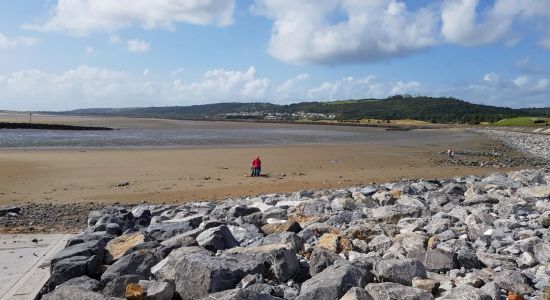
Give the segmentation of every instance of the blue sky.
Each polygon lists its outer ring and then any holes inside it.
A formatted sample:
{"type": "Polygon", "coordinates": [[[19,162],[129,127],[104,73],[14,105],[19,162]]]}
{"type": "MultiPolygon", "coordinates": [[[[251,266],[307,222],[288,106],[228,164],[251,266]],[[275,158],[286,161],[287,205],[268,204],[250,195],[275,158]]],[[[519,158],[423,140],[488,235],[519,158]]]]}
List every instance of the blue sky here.
{"type": "Polygon", "coordinates": [[[175,0],[171,1],[153,0],[24,0],[18,1],[0,0],[0,109],[27,110],[61,110],[90,107],[119,107],[184,105],[236,101],[254,101],[282,103],[360,98],[381,98],[396,94],[451,96],[477,103],[514,107],[550,107],[550,0],[446,0],[442,1],[356,0],[175,0]]]}

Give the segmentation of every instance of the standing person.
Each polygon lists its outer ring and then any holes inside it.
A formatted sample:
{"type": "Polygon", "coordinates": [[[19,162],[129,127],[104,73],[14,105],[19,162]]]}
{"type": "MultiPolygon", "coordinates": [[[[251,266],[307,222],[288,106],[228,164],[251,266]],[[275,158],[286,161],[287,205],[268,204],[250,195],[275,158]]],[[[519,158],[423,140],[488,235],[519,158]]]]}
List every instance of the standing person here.
{"type": "Polygon", "coordinates": [[[257,177],[260,176],[261,170],[261,161],[259,156],[257,156],[256,159],[253,160],[251,164],[251,168],[252,172],[251,176],[253,177],[257,177]]]}

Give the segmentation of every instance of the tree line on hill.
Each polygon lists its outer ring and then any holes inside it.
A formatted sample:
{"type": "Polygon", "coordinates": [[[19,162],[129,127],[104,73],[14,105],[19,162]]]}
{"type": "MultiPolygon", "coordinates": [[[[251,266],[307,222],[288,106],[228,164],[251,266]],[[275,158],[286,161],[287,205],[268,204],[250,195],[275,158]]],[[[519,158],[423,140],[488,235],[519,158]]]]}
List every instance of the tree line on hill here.
{"type": "Polygon", "coordinates": [[[315,113],[335,115],[337,120],[350,121],[365,119],[395,120],[400,119],[411,119],[435,123],[457,123],[477,124],[481,122],[495,122],[502,119],[517,117],[550,117],[550,107],[544,108],[536,108],[514,109],[510,108],[475,104],[454,98],[398,95],[383,99],[369,99],[322,102],[303,102],[285,105],[279,105],[267,103],[222,103],[187,106],[155,107],[116,109],[85,109],[70,111],[64,113],[95,115],[110,115],[136,117],[167,118],[176,119],[209,119],[226,115],[233,119],[260,119],[262,115],[271,113],[290,116],[296,113],[315,113]]]}

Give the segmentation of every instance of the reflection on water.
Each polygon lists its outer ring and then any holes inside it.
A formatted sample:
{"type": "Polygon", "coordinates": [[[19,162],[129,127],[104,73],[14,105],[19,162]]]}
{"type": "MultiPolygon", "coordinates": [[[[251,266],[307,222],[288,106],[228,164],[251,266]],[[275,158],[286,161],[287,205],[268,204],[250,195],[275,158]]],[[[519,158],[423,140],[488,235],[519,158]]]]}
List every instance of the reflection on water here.
{"type": "Polygon", "coordinates": [[[279,126],[275,125],[265,126],[259,126],[255,124],[244,124],[225,126],[223,122],[214,124],[201,122],[195,124],[168,126],[155,128],[147,127],[124,128],[113,131],[64,131],[42,130],[0,130],[0,148],[133,148],[227,146],[258,145],[324,144],[329,143],[362,143],[406,146],[429,145],[443,145],[451,139],[455,141],[470,138],[470,133],[440,131],[436,130],[389,131],[379,128],[369,128],[301,125],[291,126],[279,126]]]}

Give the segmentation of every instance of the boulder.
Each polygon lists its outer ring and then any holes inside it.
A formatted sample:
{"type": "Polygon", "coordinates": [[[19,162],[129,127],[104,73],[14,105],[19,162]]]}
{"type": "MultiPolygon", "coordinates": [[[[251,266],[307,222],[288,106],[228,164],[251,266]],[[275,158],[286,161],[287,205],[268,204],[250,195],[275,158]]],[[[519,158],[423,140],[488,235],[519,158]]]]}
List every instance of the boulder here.
{"type": "Polygon", "coordinates": [[[339,253],[345,251],[351,251],[353,247],[351,241],[343,237],[339,234],[333,233],[326,233],[321,236],[316,246],[327,250],[335,253],[339,253]]]}
{"type": "Polygon", "coordinates": [[[427,292],[424,290],[395,283],[369,283],[365,289],[369,295],[374,300],[433,300],[434,298],[432,294],[427,292]]]}
{"type": "Polygon", "coordinates": [[[550,211],[546,211],[539,217],[539,221],[542,227],[546,228],[550,227],[550,211]]]}
{"type": "Polygon", "coordinates": [[[531,186],[519,188],[516,192],[516,195],[523,199],[550,199],[550,185],[543,185],[539,186],[531,186]]]}
{"type": "Polygon", "coordinates": [[[340,256],[330,251],[316,247],[313,251],[310,257],[309,268],[310,276],[314,276],[333,264],[337,260],[343,259],[340,256]]]}
{"type": "Polygon", "coordinates": [[[64,283],[57,287],[58,288],[62,286],[74,286],[87,290],[96,292],[100,290],[101,290],[101,283],[97,280],[91,278],[87,276],[79,276],[81,277],[76,277],[64,282],[64,283]]]}
{"type": "Polygon", "coordinates": [[[151,268],[151,274],[159,281],[165,281],[169,282],[174,283],[176,275],[176,265],[184,256],[192,254],[197,253],[208,255],[213,254],[204,248],[192,246],[194,247],[184,247],[177,249],[173,250],[168,256],[151,268]]]}
{"type": "Polygon", "coordinates": [[[436,249],[428,249],[426,253],[424,261],[424,266],[429,270],[435,272],[441,272],[448,271],[455,268],[455,264],[454,253],[447,252],[436,249]]]}
{"type": "Polygon", "coordinates": [[[136,232],[128,234],[122,235],[111,240],[107,244],[105,248],[106,251],[112,260],[117,260],[122,256],[131,248],[135,246],[144,242],[144,235],[139,232],[136,232]]]}
{"type": "Polygon", "coordinates": [[[533,288],[529,285],[527,281],[519,271],[506,270],[501,272],[493,278],[494,282],[501,288],[507,291],[512,291],[519,294],[529,294],[533,292],[533,288]]]}
{"type": "Polygon", "coordinates": [[[138,275],[144,278],[148,278],[151,274],[151,268],[157,264],[160,260],[158,254],[152,250],[139,250],[128,255],[122,257],[112,265],[108,267],[106,271],[102,274],[101,279],[102,283],[107,283],[123,275],[138,275]]]}
{"type": "Polygon", "coordinates": [[[233,289],[231,290],[227,290],[211,294],[201,299],[202,300],[278,300],[283,298],[273,296],[268,293],[247,289],[233,289]]]}
{"type": "Polygon", "coordinates": [[[108,282],[105,286],[103,290],[103,295],[111,297],[126,298],[126,289],[128,285],[133,284],[137,284],[141,280],[146,278],[140,275],[121,275],[108,282]]]}
{"type": "Polygon", "coordinates": [[[183,256],[176,266],[176,272],[175,281],[176,291],[183,300],[199,299],[205,297],[209,294],[218,292],[234,288],[240,282],[242,278],[248,274],[265,274],[266,270],[262,261],[256,259],[253,255],[225,256],[218,256],[216,257],[198,253],[183,256]]]}
{"type": "Polygon", "coordinates": [[[426,279],[415,277],[412,281],[412,287],[420,289],[432,294],[435,294],[439,288],[440,284],[440,283],[432,279],[426,279]]]}
{"type": "Polygon", "coordinates": [[[73,256],[59,260],[52,264],[50,270],[50,278],[48,282],[48,286],[50,290],[63,283],[73,278],[84,276],[84,275],[93,276],[98,275],[100,263],[98,256],[95,255],[90,257],[82,256],[73,256]]]}
{"type": "Polygon", "coordinates": [[[43,300],[72,300],[76,299],[95,300],[107,300],[103,295],[83,288],[78,286],[73,286],[69,285],[67,286],[60,286],[50,293],[47,294],[42,297],[43,300]]]}
{"type": "Polygon", "coordinates": [[[91,241],[83,243],[76,244],[65,248],[60,251],[52,258],[51,263],[53,265],[55,265],[57,261],[71,257],[76,256],[82,256],[86,257],[97,256],[100,262],[102,262],[104,257],[104,251],[105,245],[102,241],[98,240],[91,240],[91,241]]]}
{"type": "Polygon", "coordinates": [[[373,299],[365,290],[365,289],[357,287],[353,287],[348,290],[348,291],[344,296],[339,299],[342,300],[373,300],[373,299]]]}
{"type": "Polygon", "coordinates": [[[229,229],[225,226],[221,226],[208,229],[199,234],[196,239],[199,245],[210,251],[215,252],[219,250],[223,250],[235,247],[239,245],[238,241],[234,238],[229,229]]]}
{"type": "Polygon", "coordinates": [[[180,222],[166,223],[152,224],[144,230],[145,241],[154,241],[161,242],[177,235],[195,229],[191,225],[189,221],[185,222],[180,222]]]}
{"type": "Polygon", "coordinates": [[[145,291],[144,287],[139,284],[131,283],[126,286],[125,291],[125,298],[128,300],[140,300],[144,299],[145,291]]]}
{"type": "Polygon", "coordinates": [[[534,244],[533,250],[535,258],[542,264],[546,264],[550,263],[550,243],[539,243],[535,245],[534,244]]]}
{"type": "Polygon", "coordinates": [[[413,278],[417,277],[422,278],[427,278],[426,268],[420,261],[413,259],[389,259],[379,261],[376,265],[376,269],[377,275],[380,280],[403,284],[411,287],[413,278]]]}
{"type": "Polygon", "coordinates": [[[167,282],[160,282],[145,280],[141,280],[137,283],[144,288],[144,295],[143,300],[169,300],[173,298],[174,292],[174,284],[167,282]]]}
{"type": "Polygon", "coordinates": [[[266,235],[269,235],[275,233],[281,233],[286,231],[291,232],[297,233],[301,231],[302,229],[300,225],[297,221],[287,221],[283,223],[279,223],[267,224],[261,227],[262,232],[266,235]]]}
{"type": "Polygon", "coordinates": [[[342,261],[337,261],[332,265],[303,283],[299,294],[296,300],[307,300],[311,299],[320,300],[336,300],[343,296],[351,287],[363,287],[372,280],[372,276],[366,269],[364,265],[342,261]]]}
{"type": "Polygon", "coordinates": [[[492,300],[490,296],[484,293],[482,289],[475,288],[469,285],[461,285],[448,291],[441,297],[437,299],[448,300],[462,300],[466,299],[471,300],[492,300]]]}
{"type": "Polygon", "coordinates": [[[462,267],[466,269],[477,269],[481,268],[481,263],[473,249],[466,247],[462,247],[457,253],[457,261],[458,267],[462,267]]]}

